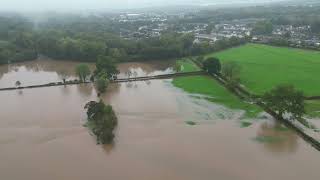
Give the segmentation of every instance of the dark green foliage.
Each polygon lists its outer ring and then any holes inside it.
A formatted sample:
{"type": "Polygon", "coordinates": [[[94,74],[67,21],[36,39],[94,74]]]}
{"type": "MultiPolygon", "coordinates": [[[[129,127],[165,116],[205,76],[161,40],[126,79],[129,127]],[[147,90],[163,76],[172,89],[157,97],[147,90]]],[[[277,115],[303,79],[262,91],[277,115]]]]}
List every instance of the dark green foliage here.
{"type": "Polygon", "coordinates": [[[109,82],[105,77],[100,77],[102,76],[98,77],[95,83],[96,85],[96,87],[99,93],[104,93],[106,90],[108,86],[109,82]]]}
{"type": "Polygon", "coordinates": [[[229,87],[232,88],[236,86],[240,83],[240,78],[241,66],[237,63],[234,61],[227,61],[222,64],[222,71],[221,71],[223,76],[227,82],[229,87]]]}
{"type": "Polygon", "coordinates": [[[248,127],[252,125],[252,122],[242,121],[241,123],[241,127],[244,128],[248,127]]]}
{"type": "Polygon", "coordinates": [[[261,21],[257,22],[254,26],[252,30],[252,34],[257,35],[266,35],[271,34],[273,30],[273,26],[271,22],[269,21],[261,21]]]}
{"type": "Polygon", "coordinates": [[[192,121],[186,121],[186,125],[187,124],[191,126],[197,125],[196,124],[196,122],[192,121]]]}
{"type": "Polygon", "coordinates": [[[15,85],[16,87],[20,87],[21,86],[21,82],[20,81],[16,81],[15,85]]]}
{"type": "Polygon", "coordinates": [[[221,64],[219,59],[214,57],[209,57],[211,58],[207,58],[203,63],[203,69],[209,73],[212,74],[219,74],[221,70],[221,64]]]}
{"type": "Polygon", "coordinates": [[[99,55],[105,54],[107,48],[105,44],[102,42],[91,41],[78,38],[66,37],[63,34],[66,32],[50,31],[44,31],[39,34],[38,49],[40,53],[53,58],[58,59],[65,59],[81,61],[95,61],[99,55]]]}
{"type": "MultiPolygon", "coordinates": [[[[119,29],[127,29],[134,32],[137,28],[147,24],[145,22],[125,23],[120,23],[112,20],[106,17],[99,17],[91,16],[87,17],[63,15],[55,14],[54,17],[49,17],[46,21],[38,23],[36,28],[27,20],[20,17],[4,18],[0,17],[0,40],[8,42],[10,46],[1,47],[0,42],[0,63],[4,63],[22,61],[36,59],[39,54],[55,59],[62,60],[68,60],[88,62],[95,62],[101,56],[107,56],[113,58],[115,62],[131,61],[136,60],[155,60],[181,57],[199,55],[212,52],[214,50],[220,50],[244,43],[243,39],[233,38],[219,41],[214,45],[208,42],[194,43],[195,38],[192,33],[185,34],[170,30],[163,32],[159,37],[140,37],[136,39],[127,40],[119,37],[119,29]]],[[[210,24],[208,31],[214,27],[210,24]]],[[[184,24],[183,26],[189,26],[184,24]]]]}
{"type": "Polygon", "coordinates": [[[33,50],[29,50],[27,49],[16,53],[11,57],[11,61],[14,62],[21,62],[26,61],[35,60],[38,56],[37,52],[33,50]]]}
{"type": "Polygon", "coordinates": [[[294,86],[290,85],[279,85],[270,91],[264,94],[263,99],[265,105],[273,111],[277,113],[280,117],[282,117],[286,114],[290,115],[291,120],[292,119],[301,119],[301,118],[305,112],[304,96],[302,92],[295,89],[294,86]]]}
{"type": "Polygon", "coordinates": [[[116,63],[115,65],[116,60],[114,58],[107,56],[100,56],[97,61],[96,64],[96,69],[94,74],[97,76],[98,75],[105,74],[108,79],[110,79],[115,78],[118,73],[119,75],[119,72],[116,67],[116,63]]]}
{"type": "Polygon", "coordinates": [[[275,46],[289,46],[290,44],[290,43],[287,38],[274,38],[270,39],[268,43],[275,46]]]}
{"type": "Polygon", "coordinates": [[[211,34],[211,33],[214,28],[214,24],[208,24],[208,25],[205,30],[206,34],[211,34]]]}
{"type": "Polygon", "coordinates": [[[114,130],[117,125],[117,118],[115,113],[110,105],[105,105],[100,99],[100,102],[97,102],[93,101],[89,102],[85,105],[85,109],[87,109],[87,113],[88,119],[87,127],[91,129],[92,133],[96,136],[97,142],[99,144],[109,144],[113,142],[115,136],[114,135],[114,130]]]}
{"type": "Polygon", "coordinates": [[[216,41],[213,46],[213,50],[215,51],[219,51],[236,46],[242,45],[246,43],[248,41],[244,38],[231,37],[230,39],[224,39],[216,41]]]}
{"type": "Polygon", "coordinates": [[[32,49],[21,49],[16,47],[11,43],[7,42],[9,43],[6,45],[0,43],[0,64],[5,64],[11,62],[21,62],[25,61],[34,60],[38,57],[38,55],[36,51],[32,49]]]}
{"type": "Polygon", "coordinates": [[[311,31],[314,33],[319,34],[320,32],[320,21],[319,20],[317,21],[312,22],[311,27],[311,31]]]}
{"type": "Polygon", "coordinates": [[[37,58],[36,44],[36,40],[35,35],[33,31],[33,24],[26,19],[19,16],[0,16],[0,64],[12,62],[19,62],[24,61],[33,60],[37,58]]]}

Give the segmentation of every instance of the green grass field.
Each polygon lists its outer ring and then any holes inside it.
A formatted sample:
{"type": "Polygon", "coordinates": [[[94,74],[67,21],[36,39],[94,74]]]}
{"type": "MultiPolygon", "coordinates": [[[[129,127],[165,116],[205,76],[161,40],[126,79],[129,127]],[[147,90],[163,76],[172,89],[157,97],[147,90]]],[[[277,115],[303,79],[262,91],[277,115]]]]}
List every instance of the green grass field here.
{"type": "Polygon", "coordinates": [[[207,76],[191,76],[189,77],[182,77],[176,78],[173,80],[173,84],[189,93],[206,95],[209,96],[208,100],[215,103],[223,105],[231,109],[245,110],[246,112],[246,117],[255,117],[261,110],[260,108],[254,105],[244,102],[226,89],[211,77],[207,76]]]}
{"type": "Polygon", "coordinates": [[[293,84],[298,89],[303,91],[306,96],[320,95],[320,52],[287,48],[277,47],[255,44],[247,44],[247,45],[208,55],[208,57],[213,56],[218,57],[222,62],[227,61],[237,61],[241,66],[241,83],[250,91],[257,94],[262,94],[279,84],[293,84]]]}
{"type": "Polygon", "coordinates": [[[189,59],[188,58],[184,58],[184,59],[177,60],[176,64],[177,66],[177,70],[180,72],[190,72],[202,70],[199,67],[194,64],[194,62],[193,62],[189,59]]]}
{"type": "Polygon", "coordinates": [[[306,107],[305,105],[307,113],[310,117],[320,117],[320,101],[318,100],[315,100],[311,101],[306,101],[306,107]]]}
{"type": "MultiPolygon", "coordinates": [[[[320,79],[317,78],[320,74],[320,52],[287,48],[283,48],[254,44],[248,44],[241,47],[231,49],[218,53],[211,54],[207,56],[215,56],[221,59],[221,61],[238,61],[242,68],[241,76],[242,82],[247,88],[248,90],[258,94],[262,94],[273,87],[278,84],[293,84],[299,89],[305,92],[305,95],[309,96],[314,95],[320,95],[320,79]]],[[[181,88],[190,93],[203,94],[214,98],[209,100],[233,109],[241,109],[246,111],[248,117],[253,117],[262,110],[259,107],[243,102],[218,83],[213,78],[202,76],[196,76],[194,77],[184,77],[174,79],[173,84],[178,87],[181,88]]],[[[320,101],[306,101],[306,108],[308,116],[315,117],[320,117],[320,101]]],[[[185,59],[176,61],[181,72],[187,72],[199,70],[200,68],[195,65],[191,60],[185,59]]]]}

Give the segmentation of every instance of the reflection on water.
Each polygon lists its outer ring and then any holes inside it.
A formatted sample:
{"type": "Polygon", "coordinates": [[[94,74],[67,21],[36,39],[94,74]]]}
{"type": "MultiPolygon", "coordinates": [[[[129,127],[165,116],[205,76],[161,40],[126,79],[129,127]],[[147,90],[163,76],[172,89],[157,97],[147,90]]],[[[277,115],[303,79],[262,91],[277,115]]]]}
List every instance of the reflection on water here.
{"type": "MultiPolygon", "coordinates": [[[[64,80],[62,79],[71,80],[77,78],[75,72],[75,66],[80,63],[68,61],[58,61],[43,59],[38,60],[27,62],[14,64],[4,65],[0,66],[0,88],[9,87],[13,87],[16,81],[20,81],[22,84],[22,86],[32,85],[39,84],[44,84],[50,82],[56,82],[64,80]]],[[[89,64],[92,71],[95,65],[89,64]]]]}
{"type": "MultiPolygon", "coordinates": [[[[155,80],[148,82],[136,82],[116,84],[111,84],[106,94],[102,95],[103,100],[113,105],[119,119],[119,123],[116,133],[115,145],[101,146],[96,145],[95,139],[83,125],[87,116],[83,108],[86,102],[98,99],[93,85],[67,86],[23,90],[21,95],[16,91],[8,91],[0,92],[1,105],[0,112],[0,173],[2,179],[18,180],[23,179],[71,180],[106,179],[121,180],[125,179],[138,180],[192,180],[197,179],[201,180],[216,179],[258,180],[280,179],[287,180],[316,179],[320,178],[320,173],[317,168],[320,162],[320,157],[317,151],[307,144],[293,132],[283,128],[269,120],[262,120],[256,121],[249,128],[240,128],[237,122],[243,111],[232,111],[222,106],[210,103],[199,96],[195,98],[172,86],[170,80],[155,80]],[[280,137],[282,141],[258,142],[251,139],[261,137],[280,137]],[[190,126],[184,122],[188,120],[196,121],[198,125],[190,126]]],[[[145,74],[153,73],[152,68],[158,67],[148,64],[141,64],[134,63],[134,67],[140,67],[145,74]]],[[[120,68],[123,75],[131,64],[126,64],[126,68],[120,68]]]]}
{"type": "Polygon", "coordinates": [[[267,142],[260,142],[263,144],[264,148],[270,151],[271,152],[278,153],[280,152],[291,153],[295,152],[298,147],[298,135],[293,131],[274,121],[270,120],[265,122],[261,123],[260,127],[257,132],[257,138],[266,138],[267,142]]]}
{"type": "Polygon", "coordinates": [[[94,89],[92,85],[88,84],[81,84],[76,86],[78,90],[78,91],[82,96],[86,97],[90,97],[94,94],[95,94],[93,91],[94,89]]]}
{"type": "MultiPolygon", "coordinates": [[[[57,61],[45,59],[41,59],[33,61],[20,63],[5,65],[0,66],[0,88],[10,87],[14,87],[16,81],[20,81],[22,84],[22,86],[34,85],[39,84],[44,84],[50,82],[60,82],[64,80],[62,79],[71,80],[76,79],[75,68],[78,62],[66,61],[57,61]]],[[[123,63],[118,66],[118,68],[120,71],[119,78],[123,78],[127,77],[126,73],[130,72],[136,76],[158,75],[163,74],[171,73],[174,71],[171,67],[174,62],[172,61],[164,61],[160,62],[154,61],[146,63],[123,63]]],[[[91,70],[94,71],[95,64],[90,63],[92,64],[88,64],[91,70]]]]}
{"type": "Polygon", "coordinates": [[[175,62],[173,61],[150,61],[152,62],[144,63],[123,63],[118,66],[119,71],[120,69],[120,74],[117,76],[120,78],[124,78],[128,77],[128,72],[130,72],[132,78],[133,77],[150,76],[155,75],[159,75],[164,74],[173,73],[173,68],[172,68],[175,62]]]}

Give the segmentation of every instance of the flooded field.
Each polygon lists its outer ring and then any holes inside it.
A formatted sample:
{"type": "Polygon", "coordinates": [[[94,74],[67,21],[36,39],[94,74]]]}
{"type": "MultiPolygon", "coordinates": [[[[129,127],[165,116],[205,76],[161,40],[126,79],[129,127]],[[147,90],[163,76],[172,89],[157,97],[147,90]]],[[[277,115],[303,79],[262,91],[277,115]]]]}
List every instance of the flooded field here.
{"type": "MultiPolygon", "coordinates": [[[[280,179],[285,180],[318,179],[320,175],[318,168],[320,164],[319,152],[314,149],[293,132],[266,117],[254,120],[252,125],[242,129],[239,118],[243,112],[230,110],[217,104],[210,103],[197,96],[187,94],[173,86],[170,80],[156,80],[152,81],[114,84],[110,86],[107,93],[102,98],[113,106],[119,118],[119,125],[116,132],[115,145],[103,146],[96,145],[95,140],[83,125],[85,121],[85,112],[83,108],[86,102],[97,99],[96,92],[92,85],[86,85],[32,89],[20,91],[8,91],[0,92],[1,105],[0,112],[0,179],[20,180],[24,179],[69,180],[107,179],[120,180],[128,179],[135,180],[192,180],[196,179],[201,180],[217,179],[222,180],[258,180],[280,179]],[[194,121],[196,125],[188,125],[186,121],[194,121]]],[[[68,77],[74,78],[73,69],[74,65],[66,64],[62,64],[52,68],[39,71],[28,70],[24,65],[18,66],[18,71],[9,71],[5,74],[1,66],[0,87],[10,85],[11,81],[15,82],[15,77],[19,77],[21,82],[30,83],[37,83],[46,80],[59,80],[59,69],[66,68],[68,77]]],[[[170,72],[170,63],[156,63],[126,63],[119,66],[123,76],[127,70],[136,71],[140,75],[170,72]]]]}
{"type": "MultiPolygon", "coordinates": [[[[37,60],[28,62],[20,63],[5,65],[0,65],[0,88],[14,87],[16,81],[20,81],[22,86],[45,84],[49,82],[60,82],[64,79],[69,80],[73,80],[78,78],[76,75],[75,70],[76,66],[80,63],[69,61],[58,61],[47,59],[37,60]]],[[[174,63],[173,62],[167,61],[161,63],[161,62],[152,61],[151,63],[124,63],[120,64],[118,68],[121,72],[119,78],[128,77],[124,74],[129,71],[136,72],[136,75],[141,76],[152,75],[156,75],[168,73],[172,72],[172,68],[167,68],[174,63]]],[[[95,66],[93,63],[87,63],[93,73],[95,66]]]]}

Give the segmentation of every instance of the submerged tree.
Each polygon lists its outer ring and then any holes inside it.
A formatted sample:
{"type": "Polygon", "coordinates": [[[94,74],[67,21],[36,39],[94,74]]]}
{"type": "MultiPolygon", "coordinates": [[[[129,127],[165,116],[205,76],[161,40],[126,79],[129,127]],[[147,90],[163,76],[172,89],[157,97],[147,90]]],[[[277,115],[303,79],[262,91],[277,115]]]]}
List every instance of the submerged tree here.
{"type": "Polygon", "coordinates": [[[209,73],[212,74],[219,74],[221,70],[221,64],[219,59],[218,58],[210,57],[212,58],[207,58],[203,63],[203,69],[209,73]]]}
{"type": "Polygon", "coordinates": [[[104,93],[106,90],[109,84],[109,81],[107,72],[104,70],[101,71],[93,77],[93,79],[95,83],[96,88],[98,92],[98,96],[100,96],[100,94],[104,93]]]}
{"type": "Polygon", "coordinates": [[[90,70],[89,66],[85,64],[80,64],[76,66],[76,73],[78,76],[80,80],[80,81],[85,82],[87,78],[90,74],[91,73],[90,70]]]}
{"type": "Polygon", "coordinates": [[[103,72],[104,73],[105,73],[108,79],[110,79],[115,78],[118,73],[119,75],[119,72],[116,67],[115,61],[116,60],[111,57],[105,56],[100,56],[97,61],[96,64],[96,68],[95,75],[97,75],[103,72]]]}
{"type": "Polygon", "coordinates": [[[20,87],[21,86],[21,82],[20,81],[16,81],[15,84],[16,87],[20,87]]]}
{"type": "Polygon", "coordinates": [[[285,114],[289,115],[291,119],[300,119],[303,115],[305,112],[304,96],[302,91],[299,91],[294,88],[294,86],[290,85],[279,85],[270,91],[265,93],[263,97],[263,100],[267,107],[269,107],[272,111],[276,112],[282,119],[285,114]]]}
{"type": "Polygon", "coordinates": [[[96,87],[99,93],[100,95],[100,93],[104,93],[106,90],[108,86],[109,82],[109,80],[103,77],[98,77],[98,78],[95,82],[96,87]]]}
{"type": "Polygon", "coordinates": [[[115,136],[114,135],[114,130],[117,125],[117,118],[115,113],[110,105],[105,105],[101,99],[99,103],[94,101],[89,102],[85,105],[85,109],[87,109],[87,115],[88,119],[87,126],[92,132],[96,137],[98,145],[99,144],[111,144],[113,141],[115,136]]]}

